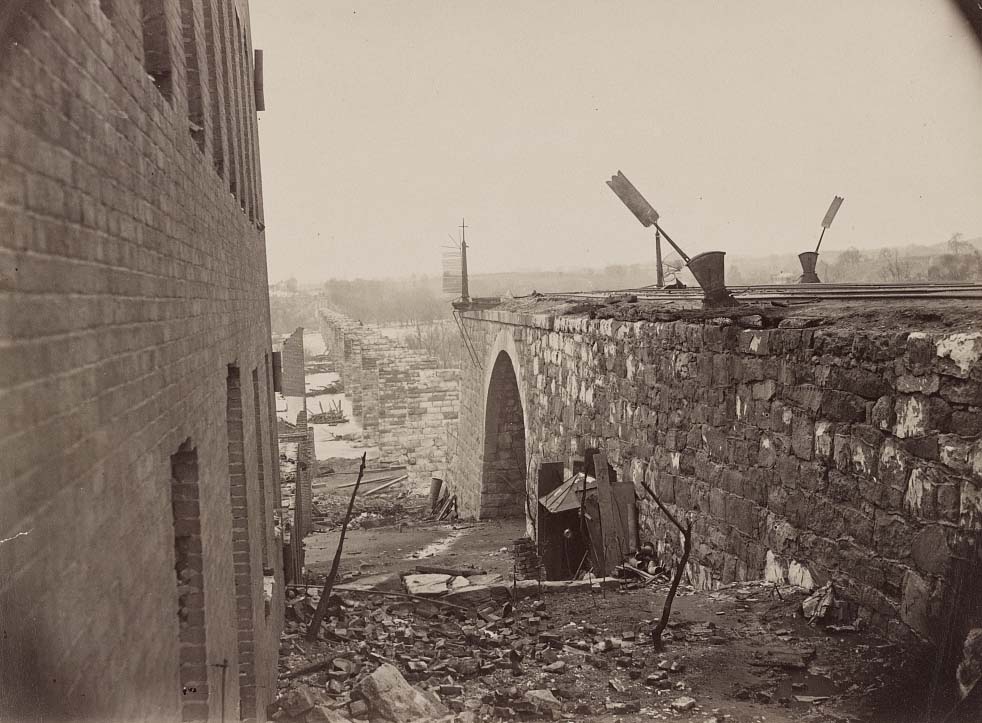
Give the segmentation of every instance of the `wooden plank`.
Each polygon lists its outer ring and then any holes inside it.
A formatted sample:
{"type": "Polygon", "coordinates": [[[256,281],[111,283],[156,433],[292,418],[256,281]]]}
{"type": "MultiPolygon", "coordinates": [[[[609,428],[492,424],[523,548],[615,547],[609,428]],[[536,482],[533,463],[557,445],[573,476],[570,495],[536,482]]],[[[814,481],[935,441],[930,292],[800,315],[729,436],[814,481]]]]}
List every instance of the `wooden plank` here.
{"type": "Polygon", "coordinates": [[[622,481],[618,480],[612,486],[615,511],[618,521],[618,531],[621,554],[626,556],[637,549],[637,543],[636,498],[634,483],[626,480],[622,481]]]}
{"type": "Polygon", "coordinates": [[[394,480],[388,482],[365,493],[365,496],[373,495],[398,483],[408,479],[408,475],[405,475],[394,480]]]}
{"type": "Polygon", "coordinates": [[[620,525],[618,517],[615,513],[614,502],[610,480],[606,453],[600,452],[594,456],[594,469],[597,482],[598,500],[600,516],[600,524],[602,539],[600,539],[602,576],[612,575],[616,567],[620,562],[620,543],[618,539],[618,532],[620,525]]]}
{"type": "Polygon", "coordinates": [[[454,576],[467,577],[486,574],[483,570],[472,568],[452,568],[439,566],[425,565],[417,565],[415,568],[416,572],[422,574],[444,574],[454,576]]]}

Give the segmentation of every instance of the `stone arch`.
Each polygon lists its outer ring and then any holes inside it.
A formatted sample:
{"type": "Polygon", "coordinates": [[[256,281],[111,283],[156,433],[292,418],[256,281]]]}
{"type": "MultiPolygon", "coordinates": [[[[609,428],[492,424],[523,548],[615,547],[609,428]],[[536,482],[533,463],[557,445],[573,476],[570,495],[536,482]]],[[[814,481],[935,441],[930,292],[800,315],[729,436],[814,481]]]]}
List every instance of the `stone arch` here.
{"type": "Polygon", "coordinates": [[[517,357],[511,336],[503,331],[492,350],[491,362],[486,368],[484,442],[482,461],[480,518],[511,517],[526,517],[527,475],[526,415],[519,368],[514,361],[517,357]]]}

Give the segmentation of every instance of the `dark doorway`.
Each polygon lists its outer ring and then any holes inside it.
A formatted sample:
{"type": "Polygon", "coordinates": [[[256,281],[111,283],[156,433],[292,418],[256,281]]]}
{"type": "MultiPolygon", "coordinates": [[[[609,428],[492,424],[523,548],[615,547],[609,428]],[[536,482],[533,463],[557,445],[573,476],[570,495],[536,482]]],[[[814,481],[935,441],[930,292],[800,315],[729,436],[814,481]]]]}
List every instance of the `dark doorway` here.
{"type": "Polygon", "coordinates": [[[480,514],[481,518],[514,517],[534,514],[534,506],[530,509],[526,478],[525,423],[517,380],[512,361],[508,354],[502,350],[498,356],[493,367],[487,395],[480,514]]]}

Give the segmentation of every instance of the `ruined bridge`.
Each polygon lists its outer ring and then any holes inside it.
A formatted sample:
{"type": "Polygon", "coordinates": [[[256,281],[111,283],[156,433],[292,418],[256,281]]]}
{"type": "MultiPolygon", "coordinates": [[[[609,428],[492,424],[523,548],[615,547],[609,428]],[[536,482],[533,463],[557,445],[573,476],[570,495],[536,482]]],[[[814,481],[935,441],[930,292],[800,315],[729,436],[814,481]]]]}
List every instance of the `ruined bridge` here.
{"type": "MultiPolygon", "coordinates": [[[[626,303],[615,306],[541,298],[457,307],[472,361],[461,373],[459,428],[449,447],[448,480],[456,492],[460,513],[479,518],[534,514],[537,473],[545,462],[561,462],[567,475],[587,447],[604,449],[622,480],[646,480],[671,509],[694,519],[691,579],[700,587],[761,578],[813,586],[832,579],[843,593],[861,605],[863,620],[898,638],[914,633],[938,641],[946,628],[959,642],[968,623],[980,621],[979,537],[982,526],[982,319],[978,301],[924,302],[911,311],[909,302],[837,302],[779,308],[772,305],[729,312],[727,317],[626,303]]],[[[640,537],[654,541],[664,555],[676,552],[680,539],[637,485],[640,537]]]]}

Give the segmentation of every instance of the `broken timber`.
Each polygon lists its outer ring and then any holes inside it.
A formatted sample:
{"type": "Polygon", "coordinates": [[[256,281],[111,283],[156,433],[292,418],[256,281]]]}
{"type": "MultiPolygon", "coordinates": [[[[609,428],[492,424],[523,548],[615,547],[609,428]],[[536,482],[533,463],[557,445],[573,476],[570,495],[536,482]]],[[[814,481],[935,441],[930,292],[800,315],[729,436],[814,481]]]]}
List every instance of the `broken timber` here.
{"type": "Polygon", "coordinates": [[[316,640],[320,625],[327,611],[330,594],[338,573],[346,533],[352,515],[355,499],[364,473],[367,456],[367,452],[362,455],[357,482],[352,492],[344,519],[342,524],[339,541],[330,572],[326,581],[322,595],[307,632],[306,638],[309,642],[316,640]]]}

